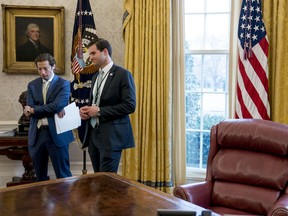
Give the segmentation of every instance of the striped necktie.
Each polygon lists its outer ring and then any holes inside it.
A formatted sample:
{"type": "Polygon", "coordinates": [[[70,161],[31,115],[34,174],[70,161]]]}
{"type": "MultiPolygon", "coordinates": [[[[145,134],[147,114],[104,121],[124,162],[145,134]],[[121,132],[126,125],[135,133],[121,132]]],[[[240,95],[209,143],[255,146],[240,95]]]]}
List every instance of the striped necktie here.
{"type": "Polygon", "coordinates": [[[98,106],[100,102],[100,91],[103,80],[104,75],[104,71],[102,70],[100,70],[99,73],[97,80],[97,84],[95,94],[93,100],[94,98],[94,104],[96,104],[98,106]]]}
{"type": "MultiPolygon", "coordinates": [[[[96,104],[94,105],[99,106],[100,102],[100,95],[101,97],[100,92],[101,87],[104,77],[104,72],[105,71],[101,70],[100,69],[99,74],[97,78],[96,89],[94,92],[95,94],[93,96],[93,104],[96,104]]],[[[90,123],[92,126],[94,128],[97,122],[99,125],[99,117],[91,117],[90,122],[90,123]]]]}

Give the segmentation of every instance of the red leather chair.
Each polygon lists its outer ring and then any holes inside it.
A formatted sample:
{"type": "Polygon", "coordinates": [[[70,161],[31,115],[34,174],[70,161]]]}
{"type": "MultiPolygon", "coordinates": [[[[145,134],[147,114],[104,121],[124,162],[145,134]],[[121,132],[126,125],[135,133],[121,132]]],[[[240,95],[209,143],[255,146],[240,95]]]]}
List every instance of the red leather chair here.
{"type": "Polygon", "coordinates": [[[173,195],[195,204],[211,210],[219,214],[256,215],[281,216],[288,216],[288,190],[287,186],[288,174],[288,125],[278,123],[270,121],[255,119],[243,119],[239,120],[226,120],[216,125],[211,128],[210,148],[207,165],[206,177],[205,182],[181,185],[175,187],[173,195]]]}

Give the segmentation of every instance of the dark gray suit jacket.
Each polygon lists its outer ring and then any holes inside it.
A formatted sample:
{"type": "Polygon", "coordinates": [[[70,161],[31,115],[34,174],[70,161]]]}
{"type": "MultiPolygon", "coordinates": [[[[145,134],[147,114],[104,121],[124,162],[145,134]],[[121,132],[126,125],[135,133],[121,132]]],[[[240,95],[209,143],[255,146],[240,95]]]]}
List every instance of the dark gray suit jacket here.
{"type": "MultiPolygon", "coordinates": [[[[131,123],[130,120],[129,115],[135,111],[136,105],[136,100],[135,87],[134,80],[131,73],[127,70],[121,67],[114,64],[108,73],[106,81],[101,94],[99,107],[101,115],[99,118],[99,131],[101,135],[104,146],[97,146],[106,150],[120,150],[133,147],[135,146],[131,123]]],[[[84,138],[84,143],[83,148],[87,147],[89,143],[90,135],[91,130],[90,119],[86,121],[86,130],[84,138]]],[[[89,105],[91,105],[93,94],[93,88],[98,75],[96,72],[92,79],[92,85],[89,100],[89,105]]]]}

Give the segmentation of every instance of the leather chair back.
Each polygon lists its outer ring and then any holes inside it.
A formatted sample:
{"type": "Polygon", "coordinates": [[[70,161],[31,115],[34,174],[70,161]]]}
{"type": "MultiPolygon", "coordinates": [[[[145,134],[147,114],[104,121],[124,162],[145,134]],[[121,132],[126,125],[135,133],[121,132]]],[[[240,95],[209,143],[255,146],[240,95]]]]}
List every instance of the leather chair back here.
{"type": "Polygon", "coordinates": [[[241,120],[226,120],[212,127],[210,139],[210,150],[208,158],[206,181],[213,182],[211,198],[211,206],[222,206],[226,208],[236,209],[257,214],[267,214],[281,195],[287,191],[288,167],[288,126],[270,121],[259,120],[255,119],[245,119],[241,120]]]}

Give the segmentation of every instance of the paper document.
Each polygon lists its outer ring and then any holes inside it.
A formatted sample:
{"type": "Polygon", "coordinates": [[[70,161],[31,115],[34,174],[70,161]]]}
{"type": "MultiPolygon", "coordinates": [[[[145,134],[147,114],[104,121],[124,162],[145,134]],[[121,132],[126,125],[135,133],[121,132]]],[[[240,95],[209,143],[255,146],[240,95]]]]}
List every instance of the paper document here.
{"type": "Polygon", "coordinates": [[[78,128],[81,124],[81,120],[79,112],[79,108],[76,106],[75,101],[64,108],[65,112],[65,114],[63,118],[59,118],[57,114],[54,115],[55,122],[57,134],[58,134],[71,130],[78,128]]]}

